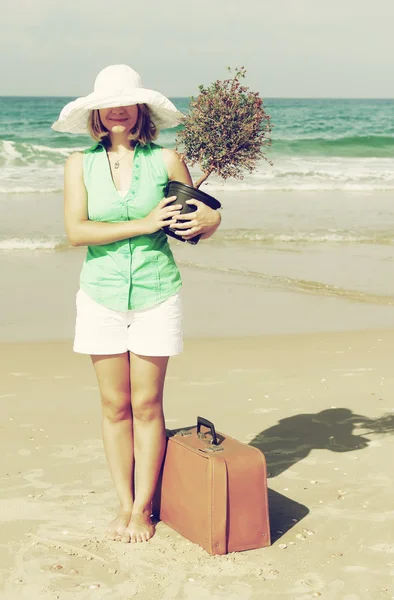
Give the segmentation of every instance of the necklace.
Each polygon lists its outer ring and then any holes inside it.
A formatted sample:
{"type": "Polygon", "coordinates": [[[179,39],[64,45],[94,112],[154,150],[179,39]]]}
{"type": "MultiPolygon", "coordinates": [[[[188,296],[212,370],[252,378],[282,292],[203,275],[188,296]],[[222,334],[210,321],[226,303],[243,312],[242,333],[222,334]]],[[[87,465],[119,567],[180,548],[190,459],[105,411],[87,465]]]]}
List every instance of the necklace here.
{"type": "Polygon", "coordinates": [[[133,151],[127,151],[124,155],[117,159],[114,163],[114,168],[117,169],[118,169],[120,165],[120,161],[127,155],[131,153],[133,151]]]}

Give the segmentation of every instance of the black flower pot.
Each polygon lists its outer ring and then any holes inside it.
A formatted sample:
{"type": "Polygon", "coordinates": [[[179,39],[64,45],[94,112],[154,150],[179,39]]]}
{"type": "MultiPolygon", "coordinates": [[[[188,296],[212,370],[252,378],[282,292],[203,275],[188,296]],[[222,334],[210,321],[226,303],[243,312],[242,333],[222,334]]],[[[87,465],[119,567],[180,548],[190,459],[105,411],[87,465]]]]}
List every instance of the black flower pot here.
{"type": "MultiPolygon", "coordinates": [[[[181,214],[187,214],[194,211],[198,208],[193,205],[186,204],[186,201],[193,199],[201,201],[211,208],[216,210],[221,207],[221,203],[213,197],[202,191],[186,184],[176,181],[169,181],[165,191],[165,197],[177,196],[176,200],[167,206],[182,204],[181,214]]],[[[178,240],[185,242],[186,240],[175,233],[167,226],[162,229],[166,234],[178,240]]],[[[187,241],[192,244],[197,244],[201,236],[200,234],[187,241]]]]}

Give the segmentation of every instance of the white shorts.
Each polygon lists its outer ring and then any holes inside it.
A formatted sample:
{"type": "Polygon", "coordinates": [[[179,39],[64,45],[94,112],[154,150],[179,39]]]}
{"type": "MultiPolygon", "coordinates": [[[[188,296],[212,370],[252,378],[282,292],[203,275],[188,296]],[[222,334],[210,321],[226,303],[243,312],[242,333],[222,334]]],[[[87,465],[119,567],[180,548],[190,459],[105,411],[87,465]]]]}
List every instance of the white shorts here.
{"type": "Polygon", "coordinates": [[[122,312],[110,309],[96,302],[80,289],[76,297],[76,306],[77,312],[74,343],[73,350],[78,353],[94,355],[119,354],[130,351],[136,354],[147,356],[172,356],[180,353],[183,348],[182,321],[182,308],[181,295],[177,293],[161,303],[151,308],[122,312]]]}

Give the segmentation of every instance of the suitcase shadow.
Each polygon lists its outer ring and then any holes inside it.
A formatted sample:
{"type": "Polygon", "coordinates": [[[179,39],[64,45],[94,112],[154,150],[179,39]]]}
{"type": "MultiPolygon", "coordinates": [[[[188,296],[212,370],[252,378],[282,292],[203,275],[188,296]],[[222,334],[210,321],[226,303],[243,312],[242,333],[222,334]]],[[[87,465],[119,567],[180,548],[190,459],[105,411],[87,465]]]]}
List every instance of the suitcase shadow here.
{"type": "Polygon", "coordinates": [[[305,506],[269,488],[268,489],[268,497],[271,539],[271,545],[278,541],[281,537],[309,514],[309,509],[305,506]]]}

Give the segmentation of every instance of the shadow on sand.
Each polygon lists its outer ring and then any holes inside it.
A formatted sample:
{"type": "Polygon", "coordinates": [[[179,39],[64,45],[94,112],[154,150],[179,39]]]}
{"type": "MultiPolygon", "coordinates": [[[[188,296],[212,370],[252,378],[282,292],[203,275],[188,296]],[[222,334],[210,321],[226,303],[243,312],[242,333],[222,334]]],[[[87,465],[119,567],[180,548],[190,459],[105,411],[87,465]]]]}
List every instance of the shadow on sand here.
{"type": "MultiPolygon", "coordinates": [[[[275,477],[291,467],[299,461],[307,457],[313,449],[325,449],[335,452],[345,452],[363,449],[367,447],[370,440],[366,435],[373,434],[385,434],[394,432],[394,414],[388,414],[376,419],[372,419],[354,413],[348,409],[342,408],[324,410],[318,413],[296,415],[281,420],[275,425],[261,432],[249,444],[260,449],[266,456],[268,477],[275,477]]],[[[269,501],[272,542],[276,541],[295,524],[294,518],[298,522],[308,514],[308,508],[269,489],[269,501]]]]}
{"type": "Polygon", "coordinates": [[[394,414],[388,414],[376,419],[371,419],[361,415],[355,414],[350,409],[340,408],[322,410],[318,413],[306,414],[301,414],[282,419],[275,425],[261,432],[249,444],[258,448],[264,453],[267,463],[268,477],[275,477],[309,455],[313,449],[325,449],[335,452],[346,452],[366,448],[370,439],[364,436],[371,434],[385,434],[394,432],[394,414]],[[362,433],[356,432],[362,429],[362,433]]]}

